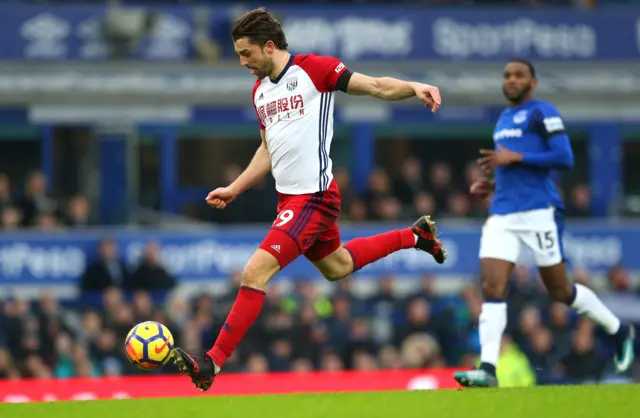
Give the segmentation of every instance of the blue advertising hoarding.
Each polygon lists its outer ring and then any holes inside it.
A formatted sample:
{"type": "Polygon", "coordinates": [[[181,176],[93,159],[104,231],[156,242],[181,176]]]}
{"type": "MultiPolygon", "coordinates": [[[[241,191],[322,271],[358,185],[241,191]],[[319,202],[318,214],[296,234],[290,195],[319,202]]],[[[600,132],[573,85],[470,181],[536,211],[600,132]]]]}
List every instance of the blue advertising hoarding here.
{"type": "MultiPolygon", "coordinates": [[[[538,60],[570,61],[597,60],[626,60],[639,58],[639,10],[607,10],[595,12],[551,8],[543,10],[432,9],[424,7],[330,6],[283,5],[272,8],[282,20],[293,52],[310,52],[338,56],[349,62],[372,60],[495,60],[502,61],[517,56],[538,60]]],[[[101,31],[101,20],[107,9],[102,5],[74,5],[52,6],[7,4],[0,6],[0,24],[3,28],[3,47],[0,51],[0,59],[39,60],[104,60],[108,50],[101,31]]],[[[147,60],[184,60],[195,55],[193,44],[196,34],[197,10],[187,6],[151,6],[159,15],[158,25],[143,39],[132,57],[147,60]]],[[[212,38],[217,41],[226,57],[234,57],[229,31],[231,20],[237,16],[237,6],[214,6],[205,23],[212,38]]]]}
{"type": "MultiPolygon", "coordinates": [[[[107,10],[104,5],[43,6],[13,4],[0,5],[0,23],[3,27],[3,47],[0,51],[0,59],[51,61],[78,60],[85,61],[103,61],[109,56],[109,49],[102,31],[102,21],[107,10]]],[[[194,17],[192,9],[185,7],[174,7],[168,6],[161,9],[157,23],[149,36],[140,40],[139,47],[132,53],[132,58],[147,60],[160,60],[181,61],[193,56],[194,17]]]]}
{"type": "Polygon", "coordinates": [[[595,13],[550,9],[541,11],[469,9],[465,10],[438,10],[423,8],[372,8],[350,7],[334,8],[284,7],[277,9],[285,19],[285,29],[294,51],[312,51],[329,55],[336,55],[351,61],[374,59],[415,60],[502,60],[520,56],[536,60],[612,60],[637,58],[639,54],[636,32],[638,13],[602,12],[595,13]]]}
{"type": "MultiPolygon", "coordinates": [[[[113,237],[119,244],[122,258],[129,264],[135,266],[147,242],[155,241],[161,244],[165,264],[181,281],[225,279],[230,272],[241,268],[258,246],[266,231],[267,226],[263,228],[241,229],[231,228],[204,230],[200,229],[196,232],[124,231],[86,232],[68,232],[40,234],[22,233],[0,235],[0,286],[74,284],[89,262],[95,260],[98,241],[105,236],[113,237]]],[[[378,276],[383,274],[408,275],[436,274],[474,277],[478,272],[478,254],[481,225],[457,226],[444,223],[441,227],[443,241],[449,257],[445,264],[439,266],[426,254],[413,250],[403,250],[363,269],[361,275],[378,276]]],[[[631,270],[640,271],[640,259],[637,255],[637,247],[640,240],[640,225],[569,225],[565,238],[566,253],[573,266],[582,266],[601,273],[619,263],[631,270]]],[[[342,227],[342,240],[346,242],[356,237],[372,235],[391,229],[394,225],[342,227]]],[[[304,259],[298,259],[278,276],[304,278],[319,277],[313,266],[304,259]]],[[[530,254],[523,253],[522,264],[531,264],[530,254]]]]}

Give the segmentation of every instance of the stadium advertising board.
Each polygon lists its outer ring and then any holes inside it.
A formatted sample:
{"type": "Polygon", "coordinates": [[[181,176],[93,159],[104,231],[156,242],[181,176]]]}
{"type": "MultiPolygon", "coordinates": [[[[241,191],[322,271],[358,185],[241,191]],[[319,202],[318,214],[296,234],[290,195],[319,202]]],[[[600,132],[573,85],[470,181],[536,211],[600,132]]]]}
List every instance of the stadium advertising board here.
{"type": "MultiPolygon", "coordinates": [[[[221,374],[216,380],[215,389],[205,394],[211,396],[310,393],[357,392],[372,391],[453,389],[458,387],[452,376],[454,369],[431,369],[427,370],[367,371],[292,373],[240,374],[221,374]]],[[[49,402],[53,401],[173,397],[202,396],[183,376],[156,376],[104,378],[41,379],[33,380],[0,380],[0,402],[14,403],[27,402],[49,402]]]]}
{"type": "MultiPolygon", "coordinates": [[[[78,232],[46,234],[4,234],[0,236],[0,285],[74,284],[89,262],[95,259],[98,242],[104,236],[111,236],[118,242],[122,256],[131,266],[136,264],[147,242],[156,241],[162,245],[163,260],[170,271],[181,281],[196,280],[225,279],[230,272],[241,269],[265,235],[262,230],[214,229],[208,231],[200,229],[196,232],[146,232],[105,231],[104,235],[97,232],[78,232]]],[[[477,256],[480,238],[480,226],[450,227],[442,223],[442,238],[449,258],[445,264],[438,265],[423,253],[412,250],[401,251],[364,268],[359,274],[371,276],[393,273],[399,275],[417,275],[431,273],[442,275],[471,276],[477,274],[479,264],[477,256]]],[[[640,226],[626,225],[610,226],[601,224],[597,226],[573,225],[569,227],[564,239],[567,257],[574,266],[583,266],[595,271],[601,272],[619,263],[631,270],[640,271],[640,260],[637,256],[637,243],[640,238],[640,226]]],[[[370,235],[386,231],[395,225],[368,227],[343,227],[342,238],[344,243],[356,237],[370,235]]],[[[303,278],[317,277],[318,273],[305,259],[298,259],[282,275],[303,278]]],[[[532,265],[530,254],[524,253],[522,263],[532,265]]]]}
{"type": "MultiPolygon", "coordinates": [[[[349,61],[388,60],[504,60],[515,55],[540,60],[564,61],[633,59],[638,57],[640,37],[639,14],[628,11],[600,11],[596,14],[563,9],[546,9],[542,11],[474,10],[436,10],[417,7],[413,9],[402,8],[333,6],[329,8],[314,6],[283,5],[272,8],[283,21],[293,51],[313,52],[338,56],[349,61]]],[[[103,60],[107,55],[108,48],[100,29],[100,22],[107,9],[101,5],[32,6],[11,4],[0,6],[0,22],[3,28],[3,47],[0,53],[0,59],[53,60],[103,60]]],[[[132,56],[147,60],[183,60],[196,54],[192,44],[196,30],[195,10],[187,6],[152,7],[159,17],[156,25],[132,56]]],[[[237,16],[237,7],[216,6],[208,19],[209,31],[222,48],[224,56],[234,57],[229,38],[230,19],[237,16]]]]}

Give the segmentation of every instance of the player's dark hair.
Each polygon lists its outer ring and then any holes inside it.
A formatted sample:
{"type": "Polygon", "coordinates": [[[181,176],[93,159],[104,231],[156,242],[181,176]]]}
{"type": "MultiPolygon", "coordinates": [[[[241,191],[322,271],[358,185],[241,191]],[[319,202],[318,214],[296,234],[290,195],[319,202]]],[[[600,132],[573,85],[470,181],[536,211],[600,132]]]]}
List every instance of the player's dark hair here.
{"type": "Polygon", "coordinates": [[[516,58],[511,60],[510,59],[509,63],[519,63],[527,66],[529,69],[531,75],[534,79],[536,76],[536,71],[534,65],[529,61],[523,58],[516,58]]]}
{"type": "Polygon", "coordinates": [[[287,50],[288,44],[280,22],[265,8],[261,7],[253,10],[246,13],[235,22],[232,28],[232,38],[234,42],[244,37],[248,38],[249,42],[263,47],[267,41],[272,41],[278,49],[287,50]]]}

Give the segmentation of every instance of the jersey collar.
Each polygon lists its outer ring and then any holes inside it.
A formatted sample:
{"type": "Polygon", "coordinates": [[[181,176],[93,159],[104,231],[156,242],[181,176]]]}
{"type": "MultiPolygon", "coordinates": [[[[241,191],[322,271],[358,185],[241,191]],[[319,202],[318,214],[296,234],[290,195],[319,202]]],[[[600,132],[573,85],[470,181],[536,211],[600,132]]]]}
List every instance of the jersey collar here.
{"type": "Polygon", "coordinates": [[[291,53],[290,58],[285,66],[281,72],[275,80],[274,80],[270,78],[269,79],[272,83],[276,84],[281,80],[288,70],[292,64],[294,59],[294,55],[292,54],[291,53]]]}

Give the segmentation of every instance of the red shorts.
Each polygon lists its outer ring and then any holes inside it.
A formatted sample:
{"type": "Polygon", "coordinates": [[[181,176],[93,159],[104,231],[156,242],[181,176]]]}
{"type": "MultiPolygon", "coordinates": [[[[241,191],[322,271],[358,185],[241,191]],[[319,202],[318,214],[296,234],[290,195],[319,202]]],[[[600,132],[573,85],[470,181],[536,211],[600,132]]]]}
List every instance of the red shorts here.
{"type": "Polygon", "coordinates": [[[302,254],[311,261],[317,261],[334,252],[341,245],[340,232],[336,222],[341,208],[341,201],[339,189],[336,183],[332,181],[327,191],[298,195],[279,194],[278,215],[269,232],[261,244],[259,248],[272,254],[283,268],[292,262],[302,254]]]}

